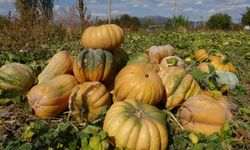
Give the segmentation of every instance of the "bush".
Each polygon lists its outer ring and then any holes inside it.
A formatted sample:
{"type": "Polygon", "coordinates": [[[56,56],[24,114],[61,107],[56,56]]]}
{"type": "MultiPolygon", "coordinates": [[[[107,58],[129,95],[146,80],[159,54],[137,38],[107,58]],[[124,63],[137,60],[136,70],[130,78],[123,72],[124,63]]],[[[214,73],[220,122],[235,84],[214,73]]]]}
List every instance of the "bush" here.
{"type": "Polygon", "coordinates": [[[186,17],[182,15],[177,15],[179,16],[175,16],[171,19],[167,19],[166,23],[165,25],[167,30],[176,30],[185,29],[190,27],[190,23],[187,17],[186,17]]]}
{"type": "Polygon", "coordinates": [[[232,23],[231,16],[227,15],[229,14],[217,13],[219,14],[212,15],[209,19],[207,23],[207,26],[211,29],[216,29],[229,30],[231,29],[232,23]]]}

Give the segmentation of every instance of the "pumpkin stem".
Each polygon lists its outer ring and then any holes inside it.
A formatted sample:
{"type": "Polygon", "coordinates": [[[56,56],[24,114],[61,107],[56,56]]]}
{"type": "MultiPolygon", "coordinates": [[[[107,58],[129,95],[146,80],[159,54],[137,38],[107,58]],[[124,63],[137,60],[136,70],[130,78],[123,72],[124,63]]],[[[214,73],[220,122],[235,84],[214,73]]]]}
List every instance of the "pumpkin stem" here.
{"type": "Polygon", "coordinates": [[[138,118],[142,118],[144,116],[144,112],[141,110],[139,110],[135,112],[135,116],[138,118]]]}
{"type": "Polygon", "coordinates": [[[169,117],[171,121],[175,122],[181,129],[182,130],[186,130],[184,128],[177,119],[173,114],[171,114],[173,113],[168,110],[164,110],[164,111],[168,117],[169,117]]]}

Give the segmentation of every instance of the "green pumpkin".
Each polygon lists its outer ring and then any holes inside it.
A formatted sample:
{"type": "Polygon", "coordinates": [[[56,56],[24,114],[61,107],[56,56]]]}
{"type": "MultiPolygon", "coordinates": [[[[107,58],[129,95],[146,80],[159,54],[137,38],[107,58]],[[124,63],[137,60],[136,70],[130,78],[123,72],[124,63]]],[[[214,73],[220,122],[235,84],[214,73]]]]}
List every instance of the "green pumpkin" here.
{"type": "Polygon", "coordinates": [[[17,63],[10,63],[5,65],[0,68],[0,89],[3,90],[7,91],[12,90],[17,92],[24,93],[28,91],[33,85],[35,81],[36,78],[34,74],[32,69],[27,66],[23,64],[17,63]]]}
{"type": "Polygon", "coordinates": [[[114,72],[114,61],[113,56],[111,52],[105,51],[101,49],[85,49],[79,53],[74,62],[73,69],[74,74],[77,79],[80,83],[82,83],[86,81],[99,81],[103,83],[104,82],[108,80],[114,72]]]}
{"type": "Polygon", "coordinates": [[[226,86],[226,88],[231,89],[229,90],[234,90],[236,86],[240,84],[239,81],[238,76],[237,78],[236,74],[233,73],[228,71],[219,70],[215,70],[216,73],[218,77],[216,79],[217,84],[221,87],[226,86]]]}
{"type": "Polygon", "coordinates": [[[124,67],[124,65],[125,67],[129,59],[128,55],[126,51],[120,48],[118,49],[117,49],[113,51],[112,52],[116,66],[116,70],[118,71],[124,67]]]}

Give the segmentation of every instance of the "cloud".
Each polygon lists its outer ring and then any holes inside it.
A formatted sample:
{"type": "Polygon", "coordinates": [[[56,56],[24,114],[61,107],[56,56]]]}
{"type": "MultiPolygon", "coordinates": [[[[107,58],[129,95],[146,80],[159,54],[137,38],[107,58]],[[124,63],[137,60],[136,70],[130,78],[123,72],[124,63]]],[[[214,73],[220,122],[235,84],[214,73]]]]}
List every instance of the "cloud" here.
{"type": "Polygon", "coordinates": [[[7,3],[11,3],[16,1],[14,0],[0,0],[0,4],[6,3],[5,4],[7,3]]]}
{"type": "Polygon", "coordinates": [[[186,8],[182,10],[185,12],[189,12],[193,10],[195,8],[188,7],[190,8],[186,8]]]}
{"type": "Polygon", "coordinates": [[[203,3],[203,1],[197,1],[196,0],[195,5],[202,5],[203,3]]]}
{"type": "Polygon", "coordinates": [[[90,3],[95,4],[97,3],[97,0],[90,0],[90,3]]]}
{"type": "Polygon", "coordinates": [[[163,3],[158,3],[157,6],[160,7],[167,5],[166,4],[162,2],[163,3]]]}

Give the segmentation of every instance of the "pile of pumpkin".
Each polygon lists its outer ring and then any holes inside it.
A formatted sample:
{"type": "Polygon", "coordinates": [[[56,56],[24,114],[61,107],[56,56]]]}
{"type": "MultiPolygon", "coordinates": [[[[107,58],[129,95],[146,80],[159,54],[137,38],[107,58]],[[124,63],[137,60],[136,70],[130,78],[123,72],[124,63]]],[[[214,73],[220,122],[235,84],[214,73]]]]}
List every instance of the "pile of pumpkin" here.
{"type": "MultiPolygon", "coordinates": [[[[36,77],[31,69],[25,65],[17,63],[6,64],[0,68],[0,88],[4,90],[13,90],[17,92],[27,94],[28,102],[34,111],[36,116],[43,118],[52,117],[68,109],[77,122],[92,121],[99,117],[103,109],[108,108],[104,121],[103,128],[114,141],[113,141],[117,147],[127,147],[131,149],[166,149],[168,144],[168,134],[165,116],[160,109],[154,105],[161,105],[168,109],[179,108],[178,113],[182,126],[188,131],[207,134],[208,135],[214,132],[219,132],[224,123],[232,119],[232,115],[230,112],[230,107],[226,97],[202,90],[199,84],[185,68],[185,61],[174,53],[177,51],[170,45],[158,46],[153,46],[143,53],[129,60],[126,51],[120,48],[124,38],[124,34],[121,28],[113,24],[94,27],[90,27],[85,30],[82,37],[82,42],[85,48],[74,58],[64,51],[59,52],[53,56],[49,63],[41,73],[37,76],[37,83],[35,86],[36,77]]],[[[217,56],[209,57],[205,50],[199,50],[195,55],[195,59],[201,62],[199,68],[205,72],[209,71],[209,64],[201,61],[211,59],[210,64],[215,68],[227,71],[235,72],[236,70],[232,65],[222,64],[223,58],[217,56]]]]}

